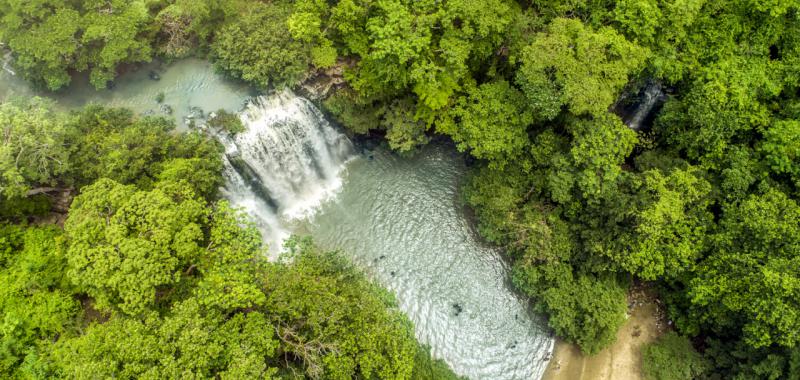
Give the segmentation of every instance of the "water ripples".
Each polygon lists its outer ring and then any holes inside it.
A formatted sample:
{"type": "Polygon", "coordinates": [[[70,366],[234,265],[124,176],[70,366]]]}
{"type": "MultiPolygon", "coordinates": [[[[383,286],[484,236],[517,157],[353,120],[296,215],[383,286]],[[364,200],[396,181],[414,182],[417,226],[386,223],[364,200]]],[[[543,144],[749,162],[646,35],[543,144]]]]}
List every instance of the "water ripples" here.
{"type": "Polygon", "coordinates": [[[372,151],[372,159],[359,159],[350,164],[344,186],[334,201],[323,206],[308,227],[317,242],[327,248],[341,248],[381,283],[395,293],[400,307],[415,322],[417,338],[430,345],[435,356],[445,359],[457,373],[476,379],[539,379],[544,370],[552,342],[542,320],[530,312],[529,304],[515,295],[508,287],[507,268],[497,251],[480,243],[462,210],[457,191],[465,169],[451,147],[433,145],[412,159],[400,158],[381,150],[372,151]]]}

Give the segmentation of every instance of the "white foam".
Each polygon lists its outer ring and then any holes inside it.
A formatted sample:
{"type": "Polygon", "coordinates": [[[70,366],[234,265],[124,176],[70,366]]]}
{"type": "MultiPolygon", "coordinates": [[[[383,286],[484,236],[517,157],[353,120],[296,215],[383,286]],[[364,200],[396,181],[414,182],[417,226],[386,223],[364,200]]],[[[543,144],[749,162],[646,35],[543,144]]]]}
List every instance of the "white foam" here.
{"type": "Polygon", "coordinates": [[[342,186],[342,173],[346,164],[353,156],[352,144],[345,136],[335,130],[309,101],[286,90],[268,96],[262,96],[251,101],[239,116],[247,129],[232,138],[221,137],[220,141],[226,146],[225,172],[226,182],[226,196],[236,206],[243,208],[255,219],[273,253],[280,251],[282,242],[289,234],[288,226],[291,222],[311,217],[323,203],[333,198],[342,186]],[[231,160],[236,160],[247,167],[236,167],[231,160]]]}

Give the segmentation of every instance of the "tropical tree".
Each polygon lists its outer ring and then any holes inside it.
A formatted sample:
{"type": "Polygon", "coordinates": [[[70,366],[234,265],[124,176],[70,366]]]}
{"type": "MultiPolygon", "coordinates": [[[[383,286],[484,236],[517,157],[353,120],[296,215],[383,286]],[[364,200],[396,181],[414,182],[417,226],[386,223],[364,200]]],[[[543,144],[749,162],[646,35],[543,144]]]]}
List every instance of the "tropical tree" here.
{"type": "Polygon", "coordinates": [[[551,120],[559,114],[564,105],[574,115],[603,115],[615,101],[623,87],[628,83],[629,79],[641,70],[649,51],[630,42],[611,28],[604,27],[596,31],[577,20],[559,18],[552,21],[544,32],[537,34],[532,43],[523,51],[521,59],[522,63],[517,74],[517,82],[527,97],[536,117],[543,120],[551,120]]]}
{"type": "Polygon", "coordinates": [[[800,339],[800,280],[797,276],[800,265],[800,242],[798,232],[800,228],[800,205],[775,188],[767,188],[763,194],[753,194],[739,203],[728,206],[720,223],[720,230],[713,237],[713,253],[700,263],[695,276],[687,282],[687,297],[690,303],[688,318],[681,320],[684,328],[695,333],[700,326],[719,333],[732,330],[739,331],[746,343],[755,348],[769,347],[774,344],[790,348],[795,347],[800,339]]]}
{"type": "Polygon", "coordinates": [[[291,36],[286,23],[292,8],[287,2],[261,3],[253,3],[248,11],[228,23],[216,34],[212,49],[216,67],[264,89],[271,86],[292,85],[298,82],[307,69],[310,62],[309,53],[302,43],[291,36]]]}
{"type": "Polygon", "coordinates": [[[69,153],[67,142],[67,127],[62,116],[53,111],[53,104],[41,98],[33,98],[25,102],[17,101],[0,104],[0,137],[2,141],[0,148],[0,199],[26,196],[31,189],[38,186],[53,186],[58,184],[60,176],[70,170],[69,153]]]}
{"type": "Polygon", "coordinates": [[[531,115],[524,102],[522,94],[505,81],[499,81],[470,88],[465,95],[458,98],[453,106],[436,124],[437,131],[451,136],[461,151],[469,151],[475,158],[488,159],[490,166],[503,166],[506,162],[519,158],[529,144],[527,128],[532,121],[531,115]]]}

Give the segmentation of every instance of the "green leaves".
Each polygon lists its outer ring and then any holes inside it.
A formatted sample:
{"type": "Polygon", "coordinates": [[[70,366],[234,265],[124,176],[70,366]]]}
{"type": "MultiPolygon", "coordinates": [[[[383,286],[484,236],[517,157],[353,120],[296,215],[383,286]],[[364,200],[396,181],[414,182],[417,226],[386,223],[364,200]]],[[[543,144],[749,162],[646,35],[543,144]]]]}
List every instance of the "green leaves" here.
{"type": "Polygon", "coordinates": [[[140,320],[117,316],[102,324],[90,326],[86,334],[80,337],[59,342],[53,356],[60,375],[75,378],[107,377],[128,378],[206,378],[218,376],[224,379],[247,378],[271,378],[277,370],[267,363],[272,362],[278,344],[273,338],[272,327],[262,313],[238,313],[229,317],[213,309],[204,309],[191,299],[175,305],[167,316],[162,318],[152,314],[140,320]]]}
{"type": "Polygon", "coordinates": [[[247,222],[247,218],[243,212],[233,209],[225,202],[218,202],[211,215],[207,248],[196,265],[202,276],[194,291],[195,296],[201,305],[227,310],[246,309],[261,306],[265,303],[265,297],[261,290],[264,279],[262,273],[266,264],[266,253],[262,246],[261,235],[253,225],[247,222]]]}
{"type": "Polygon", "coordinates": [[[292,38],[287,22],[291,9],[286,3],[255,3],[248,11],[225,26],[217,33],[212,49],[217,67],[233,75],[264,89],[271,86],[292,85],[298,82],[307,69],[310,59],[308,51],[301,42],[292,38]]]}
{"type": "Polygon", "coordinates": [[[106,310],[119,310],[128,315],[139,315],[147,310],[155,309],[161,301],[157,295],[160,289],[177,288],[188,281],[195,282],[193,293],[199,304],[224,310],[246,309],[264,304],[258,272],[262,270],[260,234],[251,226],[243,229],[244,216],[224,203],[218,204],[211,216],[203,201],[196,198],[184,183],[160,183],[152,191],[141,191],[105,179],[83,189],[82,194],[75,199],[65,228],[70,240],[70,246],[67,252],[71,279],[96,300],[99,308],[106,310]]]}
{"type": "Polygon", "coordinates": [[[0,21],[0,33],[17,56],[16,64],[27,78],[44,85],[51,90],[56,90],[70,83],[69,70],[91,70],[91,83],[98,88],[105,88],[108,82],[116,77],[116,66],[122,63],[142,62],[151,60],[151,43],[144,36],[147,25],[152,19],[148,12],[147,5],[144,0],[99,2],[89,0],[66,3],[59,1],[46,0],[23,6],[19,2],[7,0],[0,3],[0,9],[6,10],[5,15],[0,21]]]}
{"type": "Polygon", "coordinates": [[[69,64],[74,62],[79,48],[77,35],[80,29],[80,16],[76,10],[61,8],[47,18],[39,25],[33,26],[27,34],[22,30],[8,30],[3,34],[8,34],[9,44],[18,55],[17,60],[17,67],[21,69],[25,76],[35,81],[42,81],[50,90],[55,90],[69,84],[71,79],[68,73],[69,64]]]}
{"type": "Polygon", "coordinates": [[[333,15],[331,22],[347,19],[347,23],[338,24],[344,44],[362,58],[349,83],[362,95],[369,97],[383,97],[393,91],[410,89],[418,97],[420,105],[435,111],[444,108],[460,88],[472,79],[473,63],[489,59],[502,41],[506,27],[511,23],[513,5],[506,1],[500,0],[485,2],[449,1],[439,4],[429,1],[383,0],[374,4],[373,9],[363,26],[350,26],[354,18],[361,17],[365,12],[348,1],[343,1],[332,10],[333,15]]]}
{"type": "Polygon", "coordinates": [[[322,253],[307,240],[287,242],[291,262],[284,267],[274,266],[270,268],[265,286],[267,297],[266,308],[269,312],[284,350],[298,358],[306,374],[312,378],[346,379],[357,378],[379,378],[406,379],[410,378],[417,348],[411,324],[397,308],[390,294],[367,281],[365,277],[335,253],[322,253]]]}
{"type": "Polygon", "coordinates": [[[755,131],[766,127],[770,121],[770,111],[762,101],[777,95],[782,90],[775,76],[777,73],[775,65],[764,58],[744,61],[739,58],[721,62],[705,70],[703,78],[696,81],[682,100],[669,101],[656,124],[657,129],[671,145],[683,150],[690,159],[701,160],[710,166],[719,165],[724,152],[733,141],[752,139],[755,131]]]}
{"type": "Polygon", "coordinates": [[[412,99],[406,98],[392,103],[385,112],[380,123],[381,126],[387,129],[386,137],[391,148],[401,153],[406,153],[427,143],[430,138],[426,135],[427,125],[422,121],[417,119],[415,106],[412,99]]]}
{"type": "Polygon", "coordinates": [[[547,265],[515,265],[513,269],[513,279],[515,284],[537,302],[537,309],[549,315],[548,323],[558,335],[578,345],[585,354],[595,354],[615,341],[617,330],[623,325],[627,308],[626,297],[626,289],[611,276],[596,277],[592,275],[572,274],[572,268],[567,264],[560,263],[547,265]]]}
{"type": "Polygon", "coordinates": [[[0,104],[0,134],[2,141],[0,148],[0,198],[16,198],[26,196],[27,191],[36,186],[52,186],[57,184],[58,178],[70,169],[68,157],[67,137],[63,117],[53,112],[51,103],[41,98],[33,98],[26,102],[12,102],[0,104]]]}
{"type": "Polygon", "coordinates": [[[212,33],[220,26],[222,16],[224,12],[223,5],[217,0],[194,1],[190,0],[173,0],[155,16],[155,23],[159,28],[161,36],[157,50],[168,57],[180,58],[188,56],[199,47],[204,46],[212,33]]]}
{"type": "Polygon", "coordinates": [[[787,120],[783,121],[775,121],[764,133],[764,139],[758,149],[764,156],[766,162],[774,173],[781,175],[788,175],[792,177],[796,183],[800,184],[800,120],[787,120]]]}
{"type": "Polygon", "coordinates": [[[625,126],[617,116],[609,114],[605,114],[593,120],[578,120],[568,126],[573,138],[570,153],[573,168],[577,169],[576,178],[576,184],[584,198],[593,201],[612,192],[622,172],[621,166],[624,161],[631,153],[638,140],[637,134],[625,126]]]}
{"type": "Polygon", "coordinates": [[[26,227],[0,224],[0,280],[4,284],[0,291],[0,313],[3,317],[0,321],[0,373],[11,376],[26,359],[37,352],[40,341],[51,341],[69,330],[72,320],[79,314],[80,304],[72,296],[71,287],[66,280],[65,272],[64,243],[60,231],[54,227],[26,227]]]}
{"type": "Polygon", "coordinates": [[[79,61],[82,65],[91,65],[90,81],[97,88],[105,88],[108,82],[116,78],[116,68],[121,63],[148,62],[152,58],[151,43],[141,35],[151,21],[145,0],[123,1],[116,0],[105,3],[95,4],[91,1],[86,1],[84,5],[87,11],[83,17],[84,28],[81,38],[82,45],[92,46],[79,61]]]}
{"type": "Polygon", "coordinates": [[[617,98],[630,76],[636,75],[641,69],[648,55],[648,51],[628,41],[611,28],[603,28],[595,31],[575,19],[554,19],[545,33],[538,34],[531,45],[523,50],[522,65],[517,74],[517,81],[528,98],[537,117],[546,120],[552,119],[559,113],[561,106],[567,106],[570,112],[576,115],[603,115],[617,98]]]}
{"type": "Polygon", "coordinates": [[[705,242],[713,216],[707,211],[711,187],[695,167],[684,170],[675,169],[666,175],[656,170],[645,171],[642,175],[633,196],[635,197],[630,210],[618,210],[632,219],[628,229],[622,236],[610,238],[614,243],[606,252],[612,259],[627,271],[647,280],[655,280],[659,278],[675,278],[684,273],[691,270],[706,248],[705,242]]]}
{"type": "Polygon", "coordinates": [[[649,380],[677,380],[698,378],[709,369],[709,364],[693,347],[689,339],[678,335],[674,332],[668,332],[655,342],[648,345],[643,352],[643,371],[649,380]]]}
{"type": "Polygon", "coordinates": [[[518,158],[528,144],[527,126],[533,121],[523,99],[522,94],[505,81],[481,84],[480,86],[469,89],[467,95],[458,98],[455,105],[436,125],[437,131],[451,136],[461,151],[469,151],[474,157],[489,160],[489,166],[502,167],[506,162],[518,158]]]}
{"type": "Polygon", "coordinates": [[[136,315],[155,306],[157,287],[173,286],[180,280],[183,269],[197,261],[204,237],[201,228],[207,215],[203,203],[197,201],[191,192],[173,187],[167,190],[155,189],[149,192],[138,191],[110,180],[102,180],[83,189],[83,193],[75,199],[65,227],[71,243],[67,252],[71,278],[97,301],[98,307],[106,310],[116,308],[127,314],[136,315]]]}
{"type": "Polygon", "coordinates": [[[191,132],[178,135],[173,133],[174,123],[168,119],[152,117],[135,118],[130,111],[91,105],[71,115],[67,127],[70,132],[70,161],[73,167],[71,180],[80,185],[87,185],[101,178],[108,178],[124,184],[134,183],[144,189],[150,189],[156,180],[186,181],[186,187],[192,187],[199,196],[212,197],[221,183],[221,145],[213,139],[198,132],[191,132]]]}
{"type": "Polygon", "coordinates": [[[768,189],[764,194],[751,196],[726,210],[719,232],[713,236],[714,254],[705,259],[697,270],[697,276],[690,281],[688,290],[691,314],[699,324],[710,324],[712,329],[740,329],[746,342],[755,348],[766,347],[774,344],[793,348],[800,340],[800,280],[797,276],[800,270],[800,208],[795,201],[776,189],[768,189]]]}

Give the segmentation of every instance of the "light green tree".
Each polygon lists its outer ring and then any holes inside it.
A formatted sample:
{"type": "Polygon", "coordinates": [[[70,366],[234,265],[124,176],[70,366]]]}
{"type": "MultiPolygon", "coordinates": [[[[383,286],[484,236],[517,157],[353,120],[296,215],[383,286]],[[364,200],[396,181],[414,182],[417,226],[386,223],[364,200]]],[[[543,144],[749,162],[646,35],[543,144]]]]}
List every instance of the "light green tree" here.
{"type": "Polygon", "coordinates": [[[208,215],[203,202],[199,202],[191,191],[177,186],[145,192],[107,179],[103,179],[84,188],[81,195],[74,200],[64,228],[71,242],[67,251],[70,278],[97,301],[98,308],[108,310],[117,309],[126,314],[136,315],[156,306],[158,288],[173,286],[179,282],[187,269],[199,258],[204,240],[202,228],[208,215]]]}
{"type": "Polygon", "coordinates": [[[517,82],[528,98],[536,117],[546,120],[552,119],[561,112],[561,106],[566,106],[569,111],[576,115],[601,115],[607,112],[631,77],[636,75],[642,69],[648,54],[647,50],[627,40],[610,27],[604,27],[596,31],[577,20],[560,18],[552,21],[545,32],[538,34],[530,46],[523,51],[521,60],[522,64],[517,74],[517,82]]]}
{"type": "Polygon", "coordinates": [[[762,195],[753,194],[739,203],[728,206],[720,223],[719,232],[712,237],[712,252],[698,266],[695,277],[688,281],[687,297],[690,303],[688,319],[681,321],[684,328],[691,332],[696,332],[698,327],[708,327],[713,330],[739,331],[749,345],[756,348],[778,345],[791,348],[797,345],[800,340],[800,292],[800,279],[796,276],[800,267],[800,206],[777,189],[767,189],[762,195]]]}
{"type": "Polygon", "coordinates": [[[52,355],[56,376],[83,379],[99,377],[116,378],[162,378],[166,379],[203,378],[239,379],[244,378],[271,379],[278,370],[270,364],[275,362],[277,343],[274,338],[273,327],[262,313],[236,313],[230,316],[214,309],[205,309],[191,298],[173,306],[164,318],[152,313],[141,319],[116,315],[104,323],[91,325],[83,336],[61,341],[56,345],[52,355]]]}
{"type": "Polygon", "coordinates": [[[69,332],[74,318],[80,313],[80,304],[73,296],[73,289],[65,276],[64,242],[61,231],[54,227],[28,227],[4,224],[0,224],[0,280],[4,284],[0,289],[0,313],[3,317],[0,321],[0,373],[9,377],[23,377],[19,366],[30,365],[41,351],[46,351],[48,343],[69,332]]]}
{"type": "Polygon", "coordinates": [[[0,104],[0,157],[0,199],[4,198],[25,197],[28,191],[37,186],[53,186],[58,184],[59,178],[70,169],[69,153],[67,141],[68,135],[63,116],[54,112],[52,103],[40,98],[34,98],[24,102],[9,102],[0,104]]]}
{"type": "Polygon", "coordinates": [[[713,217],[708,211],[711,187],[696,167],[685,170],[675,169],[666,175],[658,170],[645,171],[639,178],[631,178],[632,198],[624,207],[608,210],[610,214],[618,215],[617,220],[626,220],[618,234],[606,234],[607,242],[604,253],[626,271],[646,280],[655,280],[661,278],[675,278],[693,269],[696,261],[700,259],[706,248],[706,239],[713,217]]]}

